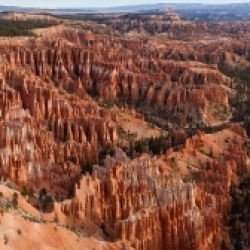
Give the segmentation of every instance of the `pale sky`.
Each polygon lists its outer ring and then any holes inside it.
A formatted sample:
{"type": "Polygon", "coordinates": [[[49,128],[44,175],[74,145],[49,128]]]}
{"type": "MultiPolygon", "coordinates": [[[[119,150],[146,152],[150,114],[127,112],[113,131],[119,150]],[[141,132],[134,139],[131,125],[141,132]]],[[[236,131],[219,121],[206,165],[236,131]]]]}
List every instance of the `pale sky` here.
{"type": "Polygon", "coordinates": [[[195,3],[193,2],[208,3],[214,4],[221,3],[219,4],[228,3],[234,3],[247,2],[243,0],[240,1],[236,0],[204,0],[206,1],[198,0],[172,0],[167,1],[161,0],[120,0],[121,1],[113,0],[93,0],[89,1],[85,0],[0,0],[0,5],[16,6],[31,7],[45,7],[49,8],[58,7],[104,7],[111,6],[134,5],[140,4],[161,3],[195,3]]]}

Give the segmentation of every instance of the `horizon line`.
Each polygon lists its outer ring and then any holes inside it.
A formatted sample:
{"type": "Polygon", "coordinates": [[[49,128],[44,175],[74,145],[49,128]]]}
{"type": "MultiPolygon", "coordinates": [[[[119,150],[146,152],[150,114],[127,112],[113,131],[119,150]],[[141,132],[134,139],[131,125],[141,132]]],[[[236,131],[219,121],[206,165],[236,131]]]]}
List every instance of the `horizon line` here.
{"type": "Polygon", "coordinates": [[[28,7],[29,6],[15,5],[0,5],[0,7],[7,7],[5,8],[12,7],[16,8],[33,9],[51,9],[49,10],[58,9],[100,9],[119,8],[129,7],[144,6],[148,6],[153,5],[151,6],[158,5],[193,5],[197,4],[198,5],[202,5],[206,6],[206,5],[210,6],[215,5],[225,5],[250,4],[250,1],[235,2],[221,3],[207,3],[197,2],[193,1],[195,2],[186,3],[182,2],[178,3],[171,2],[161,3],[163,2],[155,3],[136,4],[120,5],[100,6],[90,7],[92,6],[73,7],[75,6],[69,7],[59,7],[61,6],[53,7],[36,7],[32,6],[28,7]]]}

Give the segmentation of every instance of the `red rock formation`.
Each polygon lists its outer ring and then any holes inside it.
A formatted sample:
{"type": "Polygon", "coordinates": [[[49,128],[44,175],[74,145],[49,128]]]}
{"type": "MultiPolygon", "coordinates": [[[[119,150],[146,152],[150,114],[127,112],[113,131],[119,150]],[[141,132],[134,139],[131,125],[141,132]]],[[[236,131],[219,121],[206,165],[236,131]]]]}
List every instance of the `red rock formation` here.
{"type": "Polygon", "coordinates": [[[117,39],[111,40],[111,38],[92,35],[86,35],[83,33],[70,30],[66,32],[66,38],[70,35],[83,45],[82,47],[69,45],[65,40],[53,41],[48,41],[42,48],[38,47],[34,49],[30,46],[22,47],[17,47],[13,50],[9,49],[6,54],[7,59],[12,68],[21,67],[28,67],[36,75],[45,81],[50,82],[57,87],[61,87],[69,93],[75,93],[81,98],[86,98],[87,93],[97,95],[102,99],[109,101],[127,100],[130,99],[135,102],[141,101],[145,101],[152,106],[164,108],[169,118],[176,117],[186,123],[204,120],[204,115],[211,104],[216,104],[224,106],[228,106],[228,93],[223,86],[227,79],[213,66],[209,66],[198,62],[178,62],[171,60],[164,60],[160,58],[150,59],[140,52],[145,50],[145,44],[126,40],[117,39]],[[90,47],[95,49],[95,54],[93,51],[90,47]],[[176,110],[177,106],[180,110],[176,110]]]}
{"type": "MultiPolygon", "coordinates": [[[[216,160],[206,163],[198,169],[199,182],[195,183],[185,183],[180,179],[163,172],[157,160],[144,156],[130,161],[124,153],[117,149],[115,157],[106,159],[104,168],[95,165],[93,176],[84,176],[76,188],[76,198],[69,204],[63,204],[61,210],[68,215],[73,215],[80,219],[90,218],[99,225],[104,224],[109,230],[110,235],[116,240],[129,241],[134,249],[152,249],[153,245],[157,249],[165,249],[167,245],[169,249],[220,249],[222,223],[220,215],[225,219],[231,201],[228,194],[230,186],[235,182],[239,168],[246,172],[246,168],[242,167],[246,161],[243,149],[229,147],[224,159],[219,162],[216,160]]],[[[187,141],[186,148],[199,148],[205,135],[199,134],[187,141]]]]}
{"type": "MultiPolygon", "coordinates": [[[[82,165],[96,160],[99,146],[116,143],[118,137],[116,130],[116,116],[101,108],[90,96],[109,102],[119,102],[144,103],[146,108],[162,109],[167,118],[177,120],[181,123],[208,122],[209,108],[214,105],[224,108],[228,107],[228,95],[231,90],[223,85],[229,80],[217,70],[217,66],[204,63],[234,63],[238,60],[237,53],[247,54],[249,50],[247,46],[243,52],[241,44],[233,43],[232,48],[226,47],[225,51],[215,45],[170,42],[174,45],[163,39],[156,47],[153,40],[136,40],[113,37],[68,29],[61,29],[54,33],[55,37],[35,39],[5,40],[0,42],[0,106],[0,178],[9,180],[20,186],[27,185],[38,188],[46,186],[52,193],[58,191],[65,197],[75,189],[74,198],[63,202],[58,205],[63,213],[69,217],[76,217],[80,223],[89,220],[102,228],[115,241],[129,242],[135,250],[193,249],[200,250],[219,249],[222,236],[222,224],[226,219],[231,200],[228,194],[230,186],[237,183],[238,176],[249,171],[247,155],[242,148],[246,135],[244,130],[236,125],[230,125],[226,131],[234,136],[227,143],[223,142],[222,149],[203,153],[201,158],[201,151],[209,141],[208,135],[198,132],[194,137],[187,139],[186,131],[180,130],[176,133],[176,142],[185,144],[178,152],[171,148],[166,154],[165,165],[159,160],[146,154],[131,160],[118,148],[115,157],[107,157],[104,166],[94,166],[93,175],[82,175],[82,165]],[[179,165],[184,168],[186,155],[192,159],[188,161],[200,159],[200,164],[196,162],[190,167],[189,173],[183,178],[176,174],[179,165]],[[181,154],[181,159],[175,155],[181,154]]],[[[190,27],[181,35],[174,32],[175,25],[171,26],[159,23],[153,28],[163,31],[169,28],[169,34],[173,37],[191,35],[202,29],[209,30],[208,26],[201,24],[177,24],[179,31],[190,27]]],[[[154,22],[148,22],[145,27],[151,29],[154,22]]],[[[141,30],[145,24],[139,22],[138,25],[141,30]]],[[[119,22],[110,25],[118,26],[119,22]]]]}
{"type": "MultiPolygon", "coordinates": [[[[104,145],[108,143],[114,143],[117,139],[115,126],[108,112],[102,112],[98,106],[86,96],[78,81],[76,89],[78,95],[71,95],[61,88],[58,88],[51,82],[36,76],[31,72],[21,69],[17,65],[24,61],[24,50],[13,59],[9,58],[9,65],[6,61],[6,66],[1,77],[0,90],[1,115],[0,124],[1,137],[0,148],[1,146],[0,162],[1,168],[0,173],[0,177],[11,180],[21,186],[29,184],[37,187],[48,186],[56,190],[58,186],[67,193],[81,177],[82,165],[86,162],[95,160],[97,156],[97,149],[98,145],[104,145]]],[[[26,58],[33,57],[33,53],[29,53],[26,58]]]]}

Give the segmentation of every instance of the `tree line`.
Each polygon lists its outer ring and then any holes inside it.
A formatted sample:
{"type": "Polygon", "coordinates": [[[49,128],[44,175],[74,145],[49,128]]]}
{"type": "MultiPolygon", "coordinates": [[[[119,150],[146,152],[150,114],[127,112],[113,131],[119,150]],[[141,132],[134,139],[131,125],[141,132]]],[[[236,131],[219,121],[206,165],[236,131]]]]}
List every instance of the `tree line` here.
{"type": "Polygon", "coordinates": [[[14,37],[17,36],[35,36],[35,33],[31,30],[35,29],[40,28],[47,28],[56,25],[56,23],[51,21],[35,20],[24,21],[20,21],[10,20],[0,19],[0,36],[14,37]]]}
{"type": "MultiPolygon", "coordinates": [[[[230,227],[229,234],[231,240],[231,244],[234,250],[242,250],[246,247],[250,247],[250,176],[243,179],[238,186],[232,186],[230,191],[230,195],[232,200],[231,207],[229,214],[230,218],[228,223],[229,229],[230,227]]],[[[230,249],[225,242],[222,242],[222,249],[225,250],[230,249]]]]}

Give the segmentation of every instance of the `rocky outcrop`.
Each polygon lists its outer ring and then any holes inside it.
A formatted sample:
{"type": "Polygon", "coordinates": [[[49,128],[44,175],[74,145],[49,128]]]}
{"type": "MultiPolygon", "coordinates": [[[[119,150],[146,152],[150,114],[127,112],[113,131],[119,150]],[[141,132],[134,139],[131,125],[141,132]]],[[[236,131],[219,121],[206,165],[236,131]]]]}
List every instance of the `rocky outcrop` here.
{"type": "MultiPolygon", "coordinates": [[[[157,249],[182,249],[220,249],[220,244],[222,239],[223,223],[227,221],[227,215],[231,202],[229,194],[230,187],[237,184],[239,174],[248,173],[249,169],[247,162],[247,156],[243,149],[244,136],[237,132],[241,128],[236,129],[237,125],[231,125],[225,133],[231,135],[227,138],[229,145],[224,145],[220,152],[210,152],[210,158],[195,165],[196,181],[183,181],[179,175],[169,173],[159,159],[144,155],[133,160],[129,159],[123,151],[116,149],[115,157],[106,157],[104,167],[94,166],[93,175],[83,176],[76,188],[74,201],[61,204],[61,211],[68,216],[74,216],[83,221],[89,218],[98,225],[102,226],[115,241],[131,242],[131,247],[138,249],[152,249],[153,245],[157,249]],[[241,142],[235,139],[237,134],[240,138],[241,142]]],[[[187,140],[180,153],[183,156],[178,156],[176,152],[168,151],[165,161],[173,167],[175,161],[186,161],[182,154],[198,156],[198,151],[209,137],[199,131],[195,136],[187,140]]],[[[179,139],[183,138],[183,133],[179,131],[179,139]]]]}
{"type": "Polygon", "coordinates": [[[113,143],[117,140],[116,129],[110,115],[107,111],[103,111],[83,93],[81,97],[69,94],[64,90],[43,79],[24,69],[16,68],[11,64],[11,59],[2,72],[0,88],[0,101],[2,109],[0,115],[0,127],[1,135],[0,146],[1,150],[0,157],[0,178],[12,181],[21,186],[27,185],[39,188],[43,186],[47,186],[54,190],[61,189],[66,193],[74,187],[74,183],[80,179],[82,171],[86,162],[91,162],[96,160],[98,152],[98,146],[113,143]]]}
{"type": "MultiPolygon", "coordinates": [[[[220,241],[220,223],[219,218],[211,203],[212,196],[204,190],[200,191],[196,185],[191,183],[184,183],[180,179],[166,176],[162,176],[155,160],[145,157],[130,161],[120,162],[121,156],[117,156],[119,159],[107,159],[106,164],[106,169],[102,169],[96,166],[94,172],[93,177],[87,176],[83,177],[79,185],[76,189],[76,199],[70,204],[64,204],[61,209],[65,214],[77,216],[77,218],[84,220],[85,217],[90,218],[96,223],[112,229],[109,232],[115,240],[129,241],[134,249],[152,249],[152,245],[157,249],[165,249],[166,245],[170,249],[186,248],[189,247],[195,249],[209,249],[211,240],[214,249],[219,249],[220,241]]],[[[122,153],[118,151],[117,155],[122,153]]]]}

